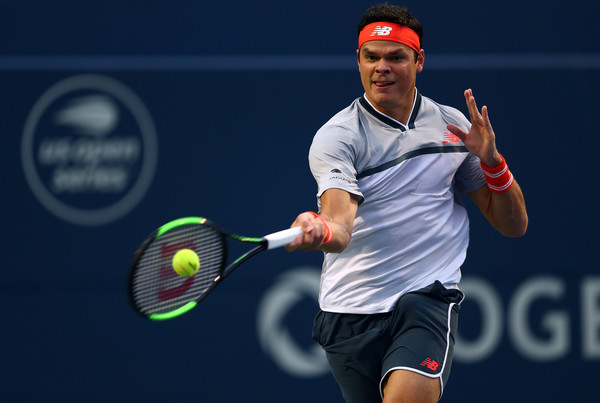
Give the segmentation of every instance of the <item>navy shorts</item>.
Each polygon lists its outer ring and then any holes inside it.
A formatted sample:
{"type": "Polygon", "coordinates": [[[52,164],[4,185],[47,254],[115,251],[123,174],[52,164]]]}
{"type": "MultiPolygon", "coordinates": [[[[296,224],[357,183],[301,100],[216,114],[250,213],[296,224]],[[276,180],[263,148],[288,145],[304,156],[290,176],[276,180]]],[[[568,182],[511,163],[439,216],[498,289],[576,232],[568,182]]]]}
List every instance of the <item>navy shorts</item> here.
{"type": "Polygon", "coordinates": [[[313,337],[324,349],[333,375],[340,387],[346,402],[381,402],[383,380],[394,370],[401,369],[413,371],[428,377],[439,379],[441,392],[448,379],[452,360],[460,304],[464,296],[459,289],[446,289],[439,281],[427,287],[401,296],[392,312],[377,314],[345,314],[320,311],[316,316],[313,331],[313,337]]]}

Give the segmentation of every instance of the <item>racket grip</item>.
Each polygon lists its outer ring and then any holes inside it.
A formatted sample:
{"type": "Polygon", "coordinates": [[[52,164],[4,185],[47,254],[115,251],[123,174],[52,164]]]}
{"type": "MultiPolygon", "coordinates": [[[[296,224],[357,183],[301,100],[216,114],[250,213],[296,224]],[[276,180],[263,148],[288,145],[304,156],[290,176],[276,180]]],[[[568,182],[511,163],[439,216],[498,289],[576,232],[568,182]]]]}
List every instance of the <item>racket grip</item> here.
{"type": "Polygon", "coordinates": [[[280,231],[264,236],[267,241],[267,249],[272,249],[284,246],[288,244],[294,240],[297,236],[303,233],[302,229],[299,227],[294,227],[284,230],[280,231]]]}

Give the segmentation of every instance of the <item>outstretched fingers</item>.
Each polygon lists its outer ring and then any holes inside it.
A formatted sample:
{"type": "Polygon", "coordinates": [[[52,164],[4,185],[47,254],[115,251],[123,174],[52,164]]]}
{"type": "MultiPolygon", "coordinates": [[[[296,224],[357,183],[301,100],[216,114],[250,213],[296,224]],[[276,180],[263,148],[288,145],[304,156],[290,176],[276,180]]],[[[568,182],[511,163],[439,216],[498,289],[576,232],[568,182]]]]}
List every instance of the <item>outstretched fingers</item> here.
{"type": "Polygon", "coordinates": [[[467,137],[467,133],[457,126],[451,123],[447,125],[447,129],[456,136],[464,143],[465,142],[467,137]]]}
{"type": "MultiPolygon", "coordinates": [[[[470,117],[471,123],[480,125],[485,124],[484,119],[482,115],[479,111],[477,107],[476,101],[474,97],[471,89],[467,89],[464,93],[465,98],[469,113],[470,117]]],[[[483,112],[483,108],[488,109],[484,106],[482,109],[483,112]]]]}
{"type": "Polygon", "coordinates": [[[491,123],[488,112],[488,110],[487,106],[483,106],[482,109],[481,113],[482,113],[484,123],[488,132],[493,132],[492,126],[491,123]]]}

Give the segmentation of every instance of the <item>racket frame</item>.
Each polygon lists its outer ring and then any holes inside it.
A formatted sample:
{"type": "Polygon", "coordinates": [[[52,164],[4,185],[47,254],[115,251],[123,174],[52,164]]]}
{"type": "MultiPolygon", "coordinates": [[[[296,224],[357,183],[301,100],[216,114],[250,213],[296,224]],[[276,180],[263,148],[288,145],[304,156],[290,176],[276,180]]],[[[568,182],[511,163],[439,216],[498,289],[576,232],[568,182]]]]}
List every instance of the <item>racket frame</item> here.
{"type": "Polygon", "coordinates": [[[294,238],[302,233],[301,229],[297,227],[280,231],[261,237],[247,237],[232,233],[225,230],[206,218],[190,216],[173,220],[161,226],[152,232],[144,241],[135,253],[134,258],[130,266],[130,271],[128,288],[130,301],[138,314],[147,319],[154,321],[161,321],[171,319],[182,315],[195,307],[211,293],[213,289],[238,267],[253,256],[263,251],[280,247],[290,243],[294,238]],[[218,275],[214,279],[211,285],[197,298],[169,312],[146,314],[136,302],[132,291],[136,272],[137,265],[146,249],[157,239],[169,232],[169,231],[183,225],[207,225],[222,237],[223,257],[218,275]],[[248,243],[257,245],[227,265],[228,249],[226,237],[244,243],[248,243]]]}

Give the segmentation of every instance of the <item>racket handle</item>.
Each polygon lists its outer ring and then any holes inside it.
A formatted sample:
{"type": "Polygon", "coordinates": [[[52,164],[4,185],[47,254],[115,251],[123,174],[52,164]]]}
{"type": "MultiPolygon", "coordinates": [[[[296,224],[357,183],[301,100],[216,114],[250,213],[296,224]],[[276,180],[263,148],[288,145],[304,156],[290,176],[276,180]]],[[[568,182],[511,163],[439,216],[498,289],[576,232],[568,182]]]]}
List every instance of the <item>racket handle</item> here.
{"type": "Polygon", "coordinates": [[[264,236],[267,241],[267,249],[272,249],[284,246],[288,244],[294,240],[297,236],[303,233],[302,229],[299,227],[294,227],[284,230],[280,231],[264,236]]]}

